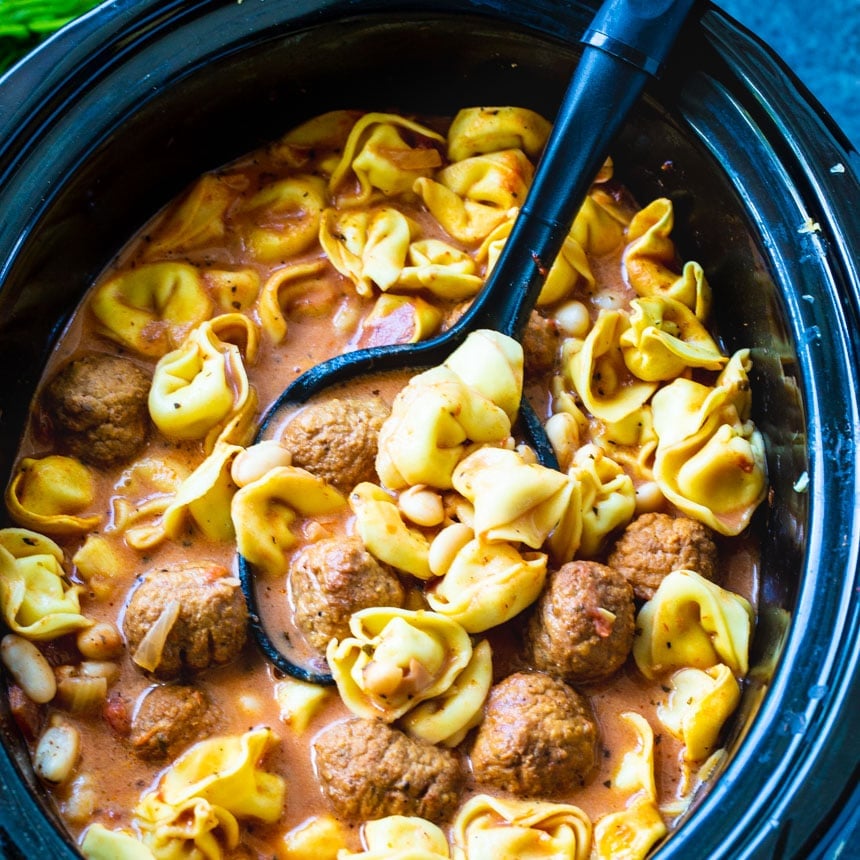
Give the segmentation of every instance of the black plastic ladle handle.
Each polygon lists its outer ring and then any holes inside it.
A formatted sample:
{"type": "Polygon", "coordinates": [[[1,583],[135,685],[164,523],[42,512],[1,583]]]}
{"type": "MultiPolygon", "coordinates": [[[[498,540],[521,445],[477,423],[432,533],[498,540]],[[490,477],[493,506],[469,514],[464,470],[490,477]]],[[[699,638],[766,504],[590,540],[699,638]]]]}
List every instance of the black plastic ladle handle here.
{"type": "Polygon", "coordinates": [[[287,403],[301,403],[330,386],[370,372],[426,367],[442,363],[470,332],[486,327],[516,337],[522,332],[550,268],[560,250],[575,217],[613,141],[650,78],[658,75],[696,0],[606,0],[582,38],[583,53],[566,92],[530,188],[503,249],[485,285],[463,317],[442,335],[418,343],[372,347],[336,356],[307,370],[284,391],[262,422],[261,435],[271,419],[287,403]]]}

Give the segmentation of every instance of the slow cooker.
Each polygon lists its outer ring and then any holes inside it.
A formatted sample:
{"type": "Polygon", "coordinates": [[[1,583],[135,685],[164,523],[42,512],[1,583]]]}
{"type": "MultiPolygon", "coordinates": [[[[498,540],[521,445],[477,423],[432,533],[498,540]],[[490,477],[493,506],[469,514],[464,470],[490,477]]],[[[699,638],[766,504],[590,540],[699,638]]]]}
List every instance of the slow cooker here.
{"type": "MultiPolygon", "coordinates": [[[[671,196],[678,214],[675,237],[684,256],[701,262],[717,297],[717,326],[728,350],[751,346],[755,366],[756,422],[766,436],[772,492],[757,516],[763,538],[759,609],[749,684],[728,738],[729,758],[715,782],[699,794],[679,827],[656,851],[655,858],[780,858],[849,856],[859,827],[860,581],[858,576],[860,399],[855,369],[860,363],[860,160],[838,128],[773,52],[712,5],[701,4],[686,28],[662,77],[652,85],[613,149],[616,171],[638,197],[671,196]]],[[[465,104],[519,103],[552,118],[578,55],[578,41],[597,4],[562,0],[113,0],[62,31],[0,80],[0,478],[6,483],[36,383],[53,344],[83,293],[136,228],[198,175],[274,138],[306,117],[341,107],[381,109],[407,105],[418,113],[443,114],[465,104]]],[[[4,700],[0,704],[0,852],[10,857],[78,857],[32,767],[4,700]]]]}

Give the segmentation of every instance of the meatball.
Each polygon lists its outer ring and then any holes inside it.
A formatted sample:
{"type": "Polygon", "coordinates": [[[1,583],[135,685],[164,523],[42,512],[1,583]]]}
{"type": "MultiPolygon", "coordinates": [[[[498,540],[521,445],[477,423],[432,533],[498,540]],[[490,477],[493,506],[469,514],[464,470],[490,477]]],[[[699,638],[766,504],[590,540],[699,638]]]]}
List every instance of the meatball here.
{"type": "Polygon", "coordinates": [[[674,570],[689,569],[712,581],[718,576],[718,551],[711,530],[705,525],[684,516],[675,517],[662,513],[644,513],[631,522],[616,542],[607,559],[607,563],[623,574],[633,587],[635,596],[643,601],[651,599],[665,576],[674,570]]]}
{"type": "Polygon", "coordinates": [[[202,690],[192,686],[176,685],[164,685],[152,688],[144,695],[132,720],[130,740],[133,752],[141,759],[152,761],[163,761],[175,758],[189,745],[209,734],[215,724],[208,699],[202,690]]]}
{"type": "Polygon", "coordinates": [[[477,782],[524,797],[554,797],[582,784],[596,765],[598,730],[587,700],[563,681],[538,672],[520,672],[509,676],[492,688],[487,700],[484,719],[478,729],[471,752],[472,769],[477,782]]]}
{"type": "Polygon", "coordinates": [[[380,398],[360,399],[340,399],[336,398],[307,406],[288,423],[284,431],[282,442],[291,452],[293,465],[304,468],[345,492],[349,492],[360,482],[374,480],[379,429],[391,410],[380,398]]]}
{"type": "Polygon", "coordinates": [[[79,459],[97,466],[106,466],[129,460],[145,445],[149,428],[148,399],[150,376],[127,358],[99,353],[90,353],[70,362],[55,376],[44,392],[42,403],[52,423],[59,444],[79,459]]]}
{"type": "Polygon", "coordinates": [[[336,815],[348,821],[360,821],[394,815],[417,816],[433,821],[443,820],[456,808],[465,779],[459,757],[451,751],[416,740],[380,721],[354,718],[333,725],[317,736],[313,744],[318,775],[325,795],[336,815]]]}
{"type": "Polygon", "coordinates": [[[602,680],[613,674],[625,661],[632,647],[635,627],[635,608],[632,587],[620,573],[602,564],[588,561],[573,561],[551,573],[543,593],[534,606],[529,619],[527,643],[530,658],[535,668],[548,672],[572,683],[602,680]]]}
{"type": "Polygon", "coordinates": [[[161,678],[174,678],[184,671],[195,671],[226,663],[235,658],[243,647],[246,639],[247,609],[239,582],[221,565],[203,562],[195,565],[179,565],[151,571],[144,575],[132,593],[125,608],[123,627],[131,655],[139,665],[161,678]],[[161,617],[174,611],[178,611],[160,649],[150,654],[150,642],[142,653],[137,653],[145,636],[161,617]]]}
{"type": "Polygon", "coordinates": [[[367,552],[360,538],[350,537],[342,539],[333,538],[321,540],[306,547],[294,558],[290,570],[290,585],[295,608],[295,622],[313,647],[323,651],[332,638],[341,639],[349,635],[349,620],[352,613],[364,608],[376,606],[403,606],[405,597],[404,590],[397,576],[367,552]]]}
{"type": "Polygon", "coordinates": [[[556,323],[552,320],[546,318],[536,311],[532,311],[522,337],[522,342],[524,357],[524,368],[527,375],[546,373],[554,368],[560,343],[560,337],[556,323]]]}

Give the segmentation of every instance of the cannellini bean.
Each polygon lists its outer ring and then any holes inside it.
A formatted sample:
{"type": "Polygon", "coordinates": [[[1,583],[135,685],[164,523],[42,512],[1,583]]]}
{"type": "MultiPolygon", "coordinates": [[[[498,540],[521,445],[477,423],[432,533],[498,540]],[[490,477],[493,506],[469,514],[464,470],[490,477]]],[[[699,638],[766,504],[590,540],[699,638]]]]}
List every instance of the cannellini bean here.
{"type": "Polygon", "coordinates": [[[574,416],[566,412],[560,412],[551,416],[545,424],[545,431],[559,463],[560,468],[565,471],[571,463],[575,452],[580,447],[580,439],[579,428],[574,416]]]}
{"type": "Polygon", "coordinates": [[[80,652],[85,658],[96,660],[104,660],[119,656],[124,650],[123,638],[118,628],[111,622],[98,622],[91,627],[81,630],[77,635],[77,645],[80,652]]]}
{"type": "Polygon", "coordinates": [[[289,466],[292,462],[291,452],[276,440],[266,440],[255,444],[240,452],[235,458],[231,467],[231,477],[238,487],[242,487],[259,479],[273,469],[280,466],[289,466]]]}
{"type": "Polygon", "coordinates": [[[562,333],[570,337],[584,338],[589,330],[591,323],[588,310],[582,302],[574,300],[563,303],[554,314],[555,321],[562,333]]]}
{"type": "Polygon", "coordinates": [[[57,689],[56,679],[53,670],[40,650],[31,642],[16,634],[5,635],[0,644],[0,655],[4,665],[28,698],[37,703],[47,703],[55,696],[57,689]]]}
{"type": "Polygon", "coordinates": [[[448,570],[457,554],[474,536],[473,530],[467,525],[463,523],[453,523],[440,531],[432,541],[429,549],[428,562],[431,572],[437,576],[443,576],[448,570]]]}
{"type": "Polygon", "coordinates": [[[445,516],[443,501],[441,495],[423,485],[416,485],[405,490],[398,496],[398,508],[405,517],[417,525],[427,527],[432,527],[442,523],[445,516]]]}
{"type": "Polygon", "coordinates": [[[79,757],[81,741],[80,734],[76,728],[68,724],[62,723],[48,727],[39,740],[34,753],[34,769],[39,777],[52,784],[61,784],[70,777],[79,757]]]}
{"type": "Polygon", "coordinates": [[[69,788],[68,798],[61,804],[62,815],[72,823],[85,824],[90,822],[96,807],[97,798],[93,778],[87,775],[82,775],[74,779],[69,788]]]}
{"type": "Polygon", "coordinates": [[[657,511],[661,509],[666,499],[655,480],[642,483],[635,488],[635,511],[637,515],[644,513],[657,511]]]}

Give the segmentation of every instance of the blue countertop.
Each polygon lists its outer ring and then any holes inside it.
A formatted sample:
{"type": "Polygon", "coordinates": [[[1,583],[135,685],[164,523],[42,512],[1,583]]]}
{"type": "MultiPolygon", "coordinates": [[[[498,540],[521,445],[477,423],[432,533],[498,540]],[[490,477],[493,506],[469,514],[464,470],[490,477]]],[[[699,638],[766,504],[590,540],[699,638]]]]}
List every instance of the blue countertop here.
{"type": "Polygon", "coordinates": [[[769,45],[786,63],[830,114],[856,148],[860,147],[860,0],[743,0],[713,0],[717,5],[769,45]]]}

